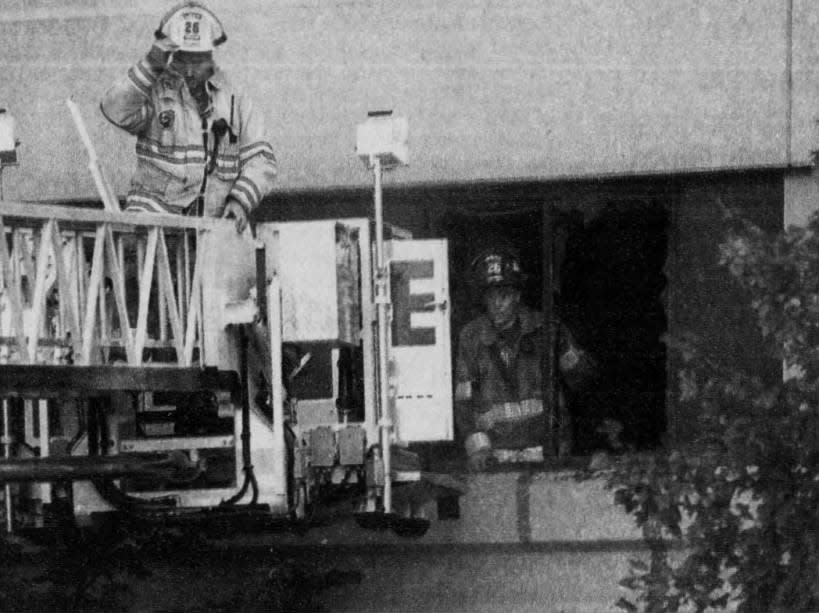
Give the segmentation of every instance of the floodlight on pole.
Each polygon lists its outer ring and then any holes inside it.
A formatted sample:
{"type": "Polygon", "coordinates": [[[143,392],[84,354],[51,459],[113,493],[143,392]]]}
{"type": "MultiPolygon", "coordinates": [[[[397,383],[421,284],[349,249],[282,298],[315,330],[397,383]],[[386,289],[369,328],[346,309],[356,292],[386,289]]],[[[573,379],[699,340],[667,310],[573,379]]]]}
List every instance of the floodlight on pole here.
{"type": "Polygon", "coordinates": [[[4,108],[0,107],[0,201],[4,198],[3,191],[2,174],[4,167],[18,164],[17,149],[19,141],[15,136],[15,121],[12,115],[4,108]]]}
{"type": "MultiPolygon", "coordinates": [[[[12,115],[4,108],[0,108],[0,201],[4,199],[3,178],[3,171],[6,166],[18,165],[17,150],[19,143],[15,136],[15,121],[12,115]]],[[[7,399],[2,399],[2,411],[3,435],[2,439],[3,457],[8,460],[11,456],[13,440],[9,434],[10,418],[10,408],[7,399]]],[[[5,527],[8,534],[13,533],[13,517],[12,494],[10,483],[6,483],[4,487],[5,509],[5,527]]]]}
{"type": "Polygon", "coordinates": [[[357,126],[356,153],[373,172],[374,182],[375,251],[375,294],[378,346],[378,368],[377,385],[379,438],[384,469],[383,508],[385,513],[392,513],[391,445],[393,432],[393,419],[390,411],[389,368],[388,320],[389,298],[387,291],[387,274],[384,251],[382,172],[408,163],[408,123],[406,118],[393,116],[391,111],[373,111],[368,114],[367,120],[357,126]]]}

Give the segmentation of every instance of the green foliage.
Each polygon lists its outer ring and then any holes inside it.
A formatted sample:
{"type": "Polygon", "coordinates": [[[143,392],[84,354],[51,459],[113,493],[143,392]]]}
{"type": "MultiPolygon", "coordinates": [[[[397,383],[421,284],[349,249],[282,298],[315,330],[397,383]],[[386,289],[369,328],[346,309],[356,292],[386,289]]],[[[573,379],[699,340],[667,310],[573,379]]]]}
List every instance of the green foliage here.
{"type": "Polygon", "coordinates": [[[770,236],[726,210],[727,234],[719,249],[720,264],[746,291],[770,355],[782,359],[790,379],[770,383],[714,359],[697,338],[672,339],[668,344],[683,355],[679,402],[692,405],[688,415],[699,415],[698,440],[649,455],[625,457],[618,462],[610,479],[617,503],[633,514],[644,532],[650,553],[647,561],[633,560],[630,575],[620,584],[631,593],[617,604],[626,611],[703,611],[731,606],[741,613],[779,611],[798,612],[819,610],[819,396],[819,219],[815,215],[806,228],[792,228],[776,236],[770,236]]]}

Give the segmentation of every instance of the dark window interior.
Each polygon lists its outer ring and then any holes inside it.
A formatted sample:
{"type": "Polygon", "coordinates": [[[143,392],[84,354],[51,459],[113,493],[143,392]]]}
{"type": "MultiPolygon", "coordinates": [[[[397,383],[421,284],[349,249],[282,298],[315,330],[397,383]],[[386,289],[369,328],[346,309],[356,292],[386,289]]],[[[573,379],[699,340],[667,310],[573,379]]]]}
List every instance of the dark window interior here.
{"type": "Polygon", "coordinates": [[[575,229],[568,236],[565,259],[561,268],[559,309],[562,317],[584,348],[593,353],[600,365],[600,380],[584,398],[575,398],[572,406],[575,422],[575,450],[580,453],[609,445],[603,424],[604,420],[614,420],[622,424],[622,444],[635,448],[648,448],[658,444],[665,429],[666,350],[662,338],[668,327],[662,298],[666,283],[664,270],[667,248],[667,215],[663,207],[656,203],[637,201],[608,203],[597,216],[582,228],[575,229]]]}
{"type": "MultiPolygon", "coordinates": [[[[599,364],[599,378],[589,390],[568,395],[573,422],[573,454],[584,455],[617,445],[636,450],[656,446],[665,430],[666,353],[662,338],[667,329],[663,293],[666,281],[663,269],[666,261],[668,217],[662,204],[634,200],[612,202],[600,207],[599,212],[585,222],[581,211],[568,209],[556,212],[554,232],[555,272],[555,309],[583,348],[592,353],[599,364]],[[612,442],[611,423],[621,424],[622,432],[612,442]]],[[[543,261],[540,208],[521,211],[453,213],[447,216],[442,225],[450,246],[453,353],[459,329],[480,311],[479,299],[470,286],[466,272],[473,254],[493,240],[505,240],[517,246],[529,278],[523,293],[525,302],[537,310],[542,303],[543,261]]]]}

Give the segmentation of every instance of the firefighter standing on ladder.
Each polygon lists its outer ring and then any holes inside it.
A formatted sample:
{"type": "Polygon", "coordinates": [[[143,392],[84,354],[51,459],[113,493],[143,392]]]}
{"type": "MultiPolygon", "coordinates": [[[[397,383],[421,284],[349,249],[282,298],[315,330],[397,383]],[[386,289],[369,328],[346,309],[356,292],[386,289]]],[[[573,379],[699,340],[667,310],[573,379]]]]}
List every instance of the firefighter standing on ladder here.
{"type": "Polygon", "coordinates": [[[226,40],[222,25],[213,13],[200,3],[191,1],[176,6],[163,17],[155,34],[156,39],[148,54],[129,69],[126,77],[115,84],[102,98],[101,111],[110,122],[136,136],[137,166],[127,198],[127,210],[234,218],[239,233],[246,227],[249,214],[272,188],[277,169],[273,149],[265,138],[262,118],[254,112],[249,99],[234,89],[213,61],[213,49],[226,40]]]}
{"type": "MultiPolygon", "coordinates": [[[[571,442],[571,433],[564,393],[559,392],[558,407],[551,407],[542,400],[542,362],[546,347],[543,314],[530,309],[520,300],[525,277],[518,254],[511,248],[494,246],[480,253],[472,262],[473,282],[480,291],[485,312],[464,326],[460,333],[456,366],[456,417],[471,470],[483,470],[493,463],[542,461],[547,422],[543,411],[554,411],[560,425],[559,442],[562,454],[568,453],[571,442]]],[[[596,369],[594,359],[578,346],[565,326],[556,322],[560,377],[558,385],[581,386],[592,378],[596,369]]]]}

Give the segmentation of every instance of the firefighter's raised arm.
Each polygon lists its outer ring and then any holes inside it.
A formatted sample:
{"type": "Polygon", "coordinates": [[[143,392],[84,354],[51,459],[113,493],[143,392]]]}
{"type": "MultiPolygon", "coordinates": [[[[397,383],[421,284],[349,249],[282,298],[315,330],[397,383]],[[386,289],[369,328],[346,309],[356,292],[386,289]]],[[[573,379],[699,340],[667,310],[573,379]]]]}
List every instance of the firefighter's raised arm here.
{"type": "Polygon", "coordinates": [[[134,135],[138,135],[148,128],[154,112],[151,91],[159,76],[168,65],[173,53],[179,47],[168,38],[156,40],[147,54],[127,70],[127,74],[110,87],[101,100],[100,107],[102,113],[113,124],[134,135]]]}
{"type": "Polygon", "coordinates": [[[164,15],[155,33],[155,40],[148,54],[128,70],[127,74],[110,88],[101,101],[101,111],[110,122],[137,137],[136,148],[137,165],[127,198],[127,210],[233,218],[238,232],[244,231],[251,212],[272,188],[278,170],[273,150],[266,136],[263,119],[245,94],[237,90],[213,59],[214,50],[227,39],[221,23],[212,11],[199,2],[190,0],[176,6],[164,15]]]}

